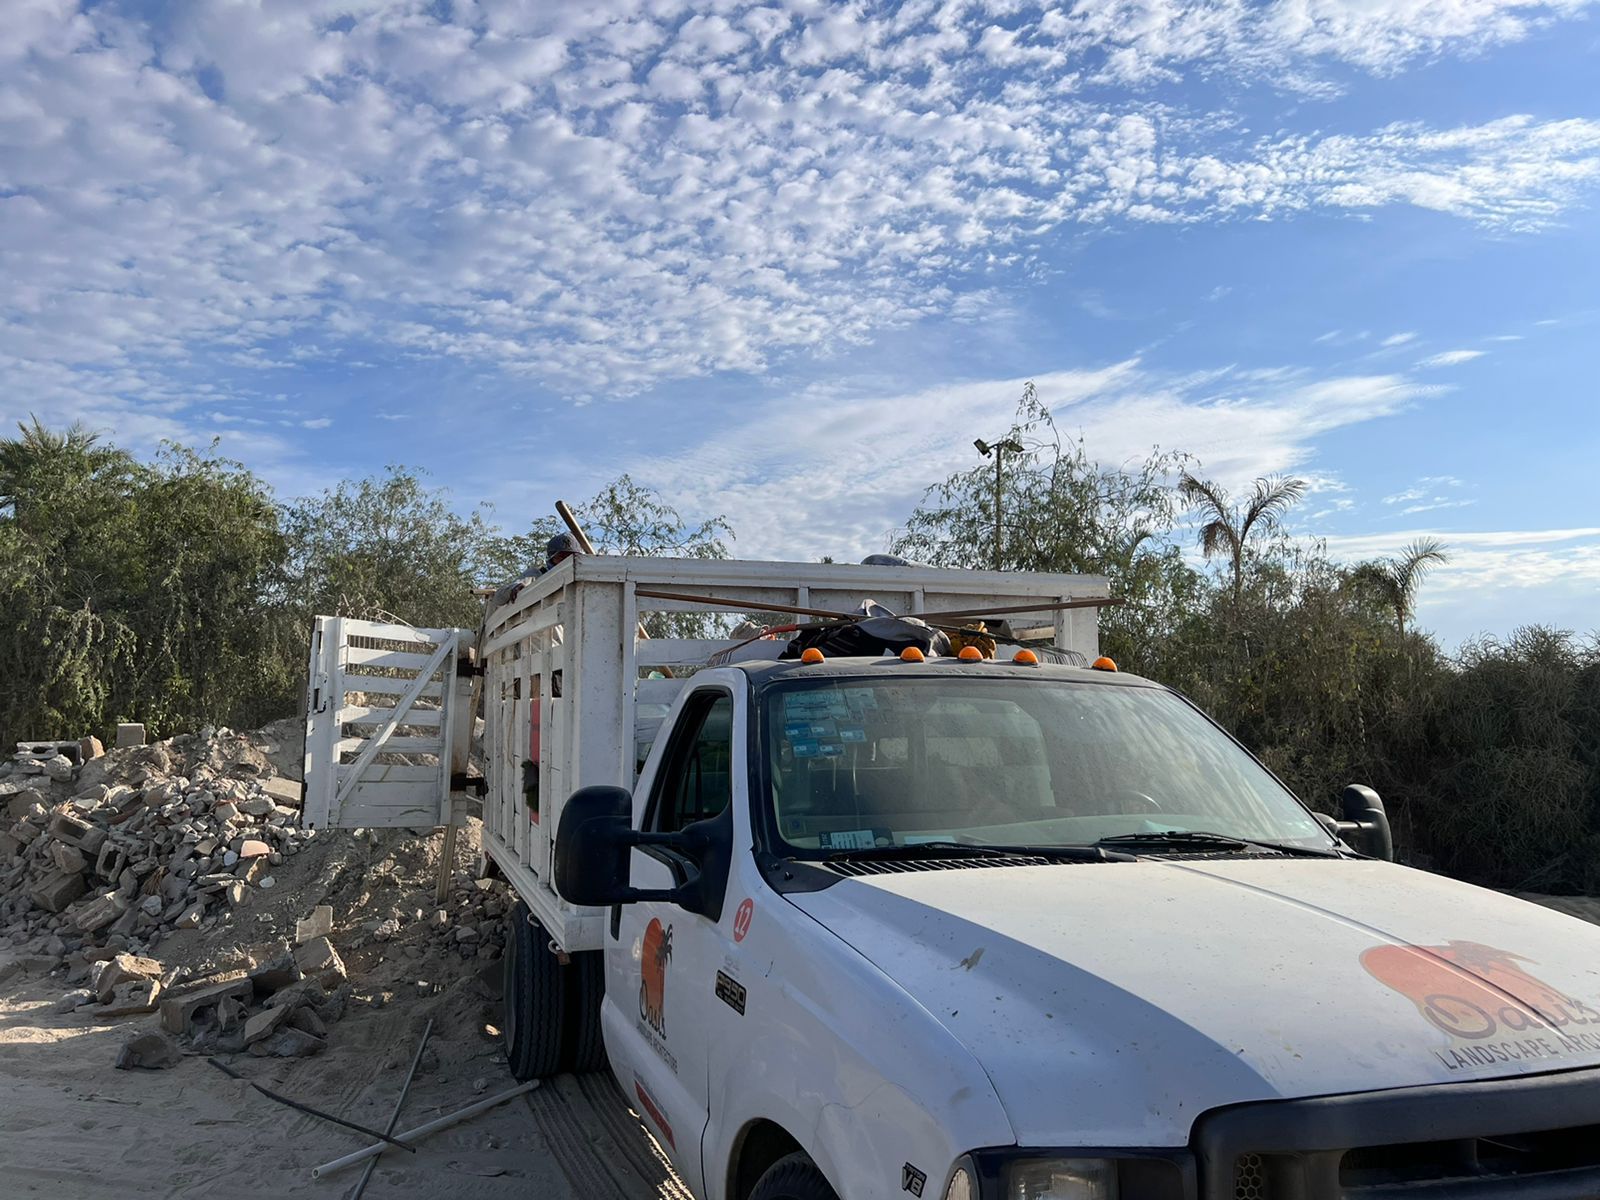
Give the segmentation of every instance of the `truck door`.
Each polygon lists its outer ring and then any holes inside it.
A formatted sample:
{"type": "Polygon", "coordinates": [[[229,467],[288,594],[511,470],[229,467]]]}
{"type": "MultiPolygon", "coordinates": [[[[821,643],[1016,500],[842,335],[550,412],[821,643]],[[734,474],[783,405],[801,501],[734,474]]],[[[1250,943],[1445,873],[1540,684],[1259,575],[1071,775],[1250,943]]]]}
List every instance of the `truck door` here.
{"type": "MultiPolygon", "coordinates": [[[[619,906],[606,942],[607,1039],[620,1085],[697,1195],[702,1193],[701,1139],[708,1120],[708,1052],[729,1009],[715,1000],[715,976],[732,947],[730,914],[720,923],[670,903],[644,903],[619,906]]],[[[691,693],[685,700],[646,801],[641,827],[657,831],[674,831],[727,810],[746,763],[742,736],[735,737],[736,700],[724,687],[707,687],[691,693]]],[[[683,881],[688,863],[680,856],[653,846],[633,850],[630,883],[639,888],[670,888],[683,881]]]]}

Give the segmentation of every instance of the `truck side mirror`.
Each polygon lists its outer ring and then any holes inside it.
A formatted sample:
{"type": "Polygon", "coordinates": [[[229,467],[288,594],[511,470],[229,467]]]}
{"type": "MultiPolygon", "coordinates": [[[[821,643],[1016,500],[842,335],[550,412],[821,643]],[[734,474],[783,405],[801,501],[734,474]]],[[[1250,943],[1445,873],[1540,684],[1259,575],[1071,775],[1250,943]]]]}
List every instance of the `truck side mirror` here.
{"type": "Polygon", "coordinates": [[[1393,862],[1394,854],[1391,828],[1381,799],[1372,788],[1352,783],[1344,789],[1341,799],[1342,820],[1336,822],[1338,835],[1356,844],[1372,857],[1393,862]]]}
{"type": "Polygon", "coordinates": [[[644,833],[631,829],[632,796],[625,788],[597,785],[576,790],[564,805],[555,844],[554,883],[559,896],[573,904],[592,908],[650,900],[680,904],[693,903],[701,876],[696,871],[679,887],[668,889],[640,889],[629,886],[631,849],[640,845],[657,845],[688,852],[699,849],[701,840],[686,833],[644,833]]]}
{"type": "Polygon", "coordinates": [[[629,888],[632,797],[626,789],[613,786],[590,786],[574,792],[564,805],[557,834],[554,857],[554,883],[559,896],[579,906],[603,906],[623,902],[629,888]]]}

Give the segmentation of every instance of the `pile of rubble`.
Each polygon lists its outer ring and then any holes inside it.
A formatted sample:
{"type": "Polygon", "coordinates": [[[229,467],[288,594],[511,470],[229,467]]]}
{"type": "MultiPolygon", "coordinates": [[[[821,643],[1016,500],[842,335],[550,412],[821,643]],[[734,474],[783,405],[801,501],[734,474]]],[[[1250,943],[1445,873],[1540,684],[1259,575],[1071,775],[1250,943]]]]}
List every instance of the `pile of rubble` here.
{"type": "Polygon", "coordinates": [[[344,963],[324,934],[257,966],[252,964],[188,977],[153,958],[104,947],[84,952],[65,980],[72,988],[54,1005],[57,1013],[85,1011],[97,1019],[111,1020],[159,1010],[161,1028],[134,1036],[124,1044],[116,1066],[158,1068],[176,1065],[186,1047],[196,1053],[248,1052],[262,1056],[290,1057],[314,1054],[325,1048],[330,1025],[342,1017],[351,994],[344,963]]]}
{"type": "Polygon", "coordinates": [[[65,970],[69,991],[56,1006],[61,1013],[87,1007],[99,1018],[112,1019],[159,1010],[165,1031],[217,1048],[267,1047],[267,1053],[314,1053],[327,1024],[343,1011],[344,966],[326,937],[328,927],[264,965],[243,964],[228,972],[185,979],[180,967],[166,971],[152,954],[173,931],[212,929],[277,883],[272,872],[314,835],[298,827],[299,782],[280,776],[262,749],[245,735],[207,729],[202,734],[105,755],[96,738],[73,744],[24,744],[0,772],[0,939],[14,951],[0,972],[65,970]]]}
{"type": "Polygon", "coordinates": [[[223,733],[201,739],[204,752],[182,772],[166,742],[119,755],[118,771],[92,783],[83,783],[101,755],[95,739],[86,739],[86,761],[80,768],[67,755],[19,761],[0,782],[0,827],[0,930],[11,945],[58,958],[83,948],[110,944],[139,954],[154,948],[173,930],[201,928],[250,903],[257,890],[274,887],[273,868],[298,851],[313,832],[298,829],[299,783],[271,775],[272,767],[245,737],[223,733]]]}

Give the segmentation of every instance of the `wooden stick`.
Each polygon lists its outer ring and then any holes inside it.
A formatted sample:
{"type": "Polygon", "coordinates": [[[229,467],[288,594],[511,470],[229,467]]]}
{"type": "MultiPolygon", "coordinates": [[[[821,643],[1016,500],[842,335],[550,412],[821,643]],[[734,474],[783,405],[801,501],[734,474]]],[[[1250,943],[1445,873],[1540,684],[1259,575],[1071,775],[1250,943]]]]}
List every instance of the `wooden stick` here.
{"type": "MultiPolygon", "coordinates": [[[[451,1126],[534,1089],[539,1086],[539,1080],[531,1080],[512,1089],[476,1102],[464,1108],[407,1131],[402,1136],[406,1139],[417,1139],[451,1126]]],[[[311,1174],[314,1179],[355,1164],[382,1153],[385,1147],[382,1143],[377,1143],[312,1169],[311,1174]]]]}
{"type": "MultiPolygon", "coordinates": [[[[406,1098],[431,1034],[433,1019],[429,1018],[409,1069],[401,1088],[393,1111],[385,1130],[385,1134],[392,1134],[397,1124],[406,1098]]],[[[359,1200],[376,1168],[378,1156],[367,1159],[367,1165],[362,1176],[350,1195],[349,1200],[359,1200]]]]}
{"type": "Polygon", "coordinates": [[[579,524],[570,507],[562,500],[556,500],[555,507],[557,512],[569,529],[583,553],[592,555],[596,553],[592,544],[579,524]]]}
{"type": "Polygon", "coordinates": [[[213,1057],[209,1057],[206,1061],[227,1075],[246,1084],[270,1099],[308,1115],[314,1116],[342,1126],[410,1152],[415,1154],[415,1148],[404,1141],[322,1111],[272,1091],[250,1080],[213,1057]]]}

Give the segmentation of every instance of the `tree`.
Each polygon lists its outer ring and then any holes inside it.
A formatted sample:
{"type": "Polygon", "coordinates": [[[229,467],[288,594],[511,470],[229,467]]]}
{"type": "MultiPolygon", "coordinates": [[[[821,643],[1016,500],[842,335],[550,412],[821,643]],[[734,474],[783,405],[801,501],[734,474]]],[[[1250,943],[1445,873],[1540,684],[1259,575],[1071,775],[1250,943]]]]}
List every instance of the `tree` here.
{"type": "Polygon", "coordinates": [[[1246,553],[1253,536],[1272,532],[1279,528],[1281,515],[1303,496],[1307,486],[1305,481],[1295,478],[1266,477],[1256,479],[1250,497],[1241,505],[1231,505],[1228,493],[1215,483],[1204,481],[1185,471],[1179,483],[1180,494],[1189,505],[1197,510],[1204,521],[1198,533],[1198,542],[1206,559],[1226,553],[1230,562],[1233,594],[1236,605],[1242,594],[1246,553]]]}
{"type": "Polygon", "coordinates": [[[1435,538],[1423,538],[1412,541],[1399,556],[1363,563],[1354,570],[1351,578],[1361,585],[1371,588],[1394,614],[1397,633],[1403,641],[1407,622],[1414,611],[1416,596],[1423,578],[1435,566],[1449,562],[1445,544],[1435,538]]]}
{"type": "MultiPolygon", "coordinates": [[[[1154,450],[1145,460],[1120,467],[1103,467],[1090,459],[1081,440],[1064,439],[1031,384],[1027,384],[1007,438],[1024,446],[1006,460],[1003,569],[1107,576],[1112,596],[1124,603],[1100,611],[1102,645],[1119,663],[1137,670],[1154,669],[1165,636],[1196,593],[1200,581],[1167,538],[1176,520],[1179,502],[1168,480],[1188,459],[1183,455],[1154,450]]],[[[988,464],[981,463],[928,488],[921,503],[890,543],[894,553],[942,567],[985,568],[993,567],[994,475],[988,464]]]]}

